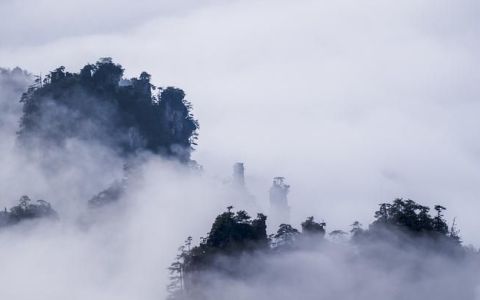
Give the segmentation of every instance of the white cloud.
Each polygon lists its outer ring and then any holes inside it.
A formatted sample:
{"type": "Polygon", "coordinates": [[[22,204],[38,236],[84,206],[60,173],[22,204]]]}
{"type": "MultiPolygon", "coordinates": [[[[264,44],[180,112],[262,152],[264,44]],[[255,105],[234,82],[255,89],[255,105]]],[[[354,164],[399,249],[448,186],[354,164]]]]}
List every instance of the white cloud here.
{"type": "MultiPolygon", "coordinates": [[[[185,90],[201,123],[200,142],[194,158],[204,165],[209,176],[229,176],[233,161],[245,161],[247,169],[247,183],[264,206],[271,177],[283,174],[292,186],[290,198],[294,223],[308,215],[324,218],[330,229],[345,228],[355,219],[368,223],[377,204],[398,197],[409,197],[420,203],[431,205],[438,203],[447,206],[449,220],[456,216],[464,241],[478,245],[478,196],[480,192],[480,162],[479,81],[478,2],[473,0],[449,1],[277,1],[230,1],[201,3],[194,1],[171,2],[83,1],[75,2],[45,0],[29,2],[3,1],[0,5],[0,66],[11,67],[19,65],[35,73],[45,73],[61,64],[75,72],[84,64],[109,55],[125,67],[128,76],[135,76],[145,69],[153,75],[154,84],[179,86],[185,90]]],[[[18,192],[8,183],[3,186],[9,196],[18,192]]],[[[132,232],[140,232],[147,223],[134,225],[132,232]]],[[[176,231],[175,238],[181,239],[189,230],[176,231]]],[[[44,183],[42,191],[46,194],[50,183],[44,183]]],[[[157,218],[149,215],[148,222],[157,223],[157,218]]],[[[210,220],[202,217],[203,230],[210,220]]],[[[141,255],[141,249],[136,249],[131,255],[141,255]]],[[[138,199],[146,198],[140,189],[138,199]]],[[[162,190],[151,192],[160,197],[162,190]]],[[[210,198],[206,196],[201,201],[208,202],[210,198]]]]}

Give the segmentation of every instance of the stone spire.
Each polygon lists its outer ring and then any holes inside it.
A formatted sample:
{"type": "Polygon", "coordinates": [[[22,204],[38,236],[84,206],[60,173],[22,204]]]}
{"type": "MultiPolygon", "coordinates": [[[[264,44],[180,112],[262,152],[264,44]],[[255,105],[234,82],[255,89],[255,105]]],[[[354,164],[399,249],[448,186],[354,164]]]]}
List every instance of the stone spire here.
{"type": "Polygon", "coordinates": [[[240,162],[238,162],[234,164],[233,169],[233,184],[237,187],[245,187],[244,167],[244,164],[240,162]]]}
{"type": "Polygon", "coordinates": [[[279,223],[288,223],[290,216],[290,208],[288,204],[288,200],[287,196],[289,191],[290,186],[285,183],[285,177],[274,177],[272,186],[269,191],[270,205],[273,219],[279,223]]]}

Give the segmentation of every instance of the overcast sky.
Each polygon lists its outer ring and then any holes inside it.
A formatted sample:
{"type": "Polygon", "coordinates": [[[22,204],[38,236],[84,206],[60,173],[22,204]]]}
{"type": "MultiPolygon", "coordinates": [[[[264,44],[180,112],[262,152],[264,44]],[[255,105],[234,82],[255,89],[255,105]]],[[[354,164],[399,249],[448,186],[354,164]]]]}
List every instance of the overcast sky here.
{"type": "Polygon", "coordinates": [[[209,173],[221,178],[230,176],[232,164],[238,160],[246,163],[247,183],[261,205],[267,205],[267,192],[272,176],[285,176],[292,186],[290,197],[294,223],[311,214],[326,221],[330,229],[346,229],[356,219],[369,223],[378,204],[402,196],[427,205],[440,204],[448,207],[447,218],[451,221],[455,216],[465,242],[480,245],[478,234],[480,202],[480,66],[479,62],[480,2],[475,0],[377,1],[373,0],[311,1],[215,1],[182,0],[178,1],[109,1],[1,0],[0,5],[0,67],[20,66],[36,74],[44,74],[60,65],[75,72],[86,63],[108,55],[125,67],[127,76],[136,76],[143,70],[151,72],[154,84],[178,86],[185,90],[201,125],[199,144],[194,157],[209,173]]]}

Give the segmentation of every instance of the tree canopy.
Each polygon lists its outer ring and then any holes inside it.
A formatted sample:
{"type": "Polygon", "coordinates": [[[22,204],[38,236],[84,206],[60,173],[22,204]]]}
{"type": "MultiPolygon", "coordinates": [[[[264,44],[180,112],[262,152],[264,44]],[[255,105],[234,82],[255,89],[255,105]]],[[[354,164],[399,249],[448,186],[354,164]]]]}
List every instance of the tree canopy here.
{"type": "Polygon", "coordinates": [[[390,203],[381,203],[378,210],[374,214],[375,220],[366,231],[359,228],[355,228],[355,235],[371,238],[381,237],[395,231],[410,237],[426,237],[430,239],[445,239],[457,243],[461,242],[453,225],[450,229],[444,218],[443,211],[447,209],[439,204],[434,206],[436,213],[433,217],[429,214],[430,208],[426,206],[421,205],[410,199],[406,200],[399,198],[390,203]]]}
{"type": "MultiPolygon", "coordinates": [[[[266,215],[259,214],[257,218],[252,220],[245,211],[232,212],[232,207],[228,207],[227,211],[217,216],[206,238],[202,238],[200,244],[192,247],[192,237],[188,238],[185,244],[179,249],[180,253],[170,268],[172,283],[168,286],[172,299],[201,299],[203,291],[209,288],[209,279],[212,273],[228,278],[242,278],[254,276],[256,269],[250,269],[254,267],[262,268],[254,263],[259,261],[252,258],[259,254],[268,256],[279,255],[284,257],[296,251],[319,251],[324,244],[343,240],[342,236],[348,234],[341,230],[335,230],[330,233],[330,239],[324,239],[326,222],[316,222],[313,216],[308,217],[305,221],[301,223],[302,228],[301,232],[289,224],[281,224],[276,232],[267,238],[266,225],[266,215]]],[[[350,243],[367,250],[372,257],[388,256],[382,243],[387,243],[392,247],[398,247],[392,240],[416,247],[424,247],[422,251],[450,254],[454,251],[461,252],[461,245],[457,230],[452,225],[450,229],[444,218],[443,212],[446,208],[439,205],[433,206],[437,214],[432,217],[429,213],[430,209],[411,200],[396,199],[391,203],[382,203],[374,215],[375,219],[368,229],[362,229],[362,225],[357,221],[352,224],[350,243]]],[[[392,264],[396,263],[395,259],[392,264]]]]}
{"type": "Polygon", "coordinates": [[[43,218],[52,219],[58,219],[58,215],[56,211],[52,208],[49,202],[42,200],[37,200],[36,203],[32,203],[32,200],[28,196],[24,195],[25,196],[20,197],[18,205],[12,207],[8,212],[5,207],[5,211],[0,212],[0,227],[5,226],[17,224],[25,220],[30,220],[43,218]]]}
{"type": "Polygon", "coordinates": [[[44,145],[61,145],[71,138],[97,142],[110,147],[119,153],[126,156],[134,154],[139,151],[146,150],[169,157],[173,157],[185,162],[189,160],[198,135],[199,124],[192,114],[192,106],[185,98],[184,91],[174,87],[158,88],[150,83],[151,76],[143,71],[138,78],[123,79],[124,70],[122,66],[113,62],[110,58],[102,58],[95,64],[87,64],[77,73],[70,73],[62,66],[51,72],[43,79],[39,80],[24,93],[21,100],[23,104],[23,115],[20,122],[19,139],[25,144],[44,145]]]}

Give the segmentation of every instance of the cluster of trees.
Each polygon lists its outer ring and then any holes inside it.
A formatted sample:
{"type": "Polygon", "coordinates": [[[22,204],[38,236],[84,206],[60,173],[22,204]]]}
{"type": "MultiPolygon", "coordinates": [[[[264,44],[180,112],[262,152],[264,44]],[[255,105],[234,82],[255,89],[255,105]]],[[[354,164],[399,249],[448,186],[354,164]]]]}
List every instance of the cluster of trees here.
{"type": "Polygon", "coordinates": [[[26,144],[40,140],[43,147],[47,142],[53,145],[61,145],[70,138],[74,138],[106,144],[123,155],[128,156],[142,150],[146,150],[178,159],[183,162],[188,162],[198,135],[199,124],[192,114],[192,106],[185,98],[184,91],[175,87],[158,88],[150,83],[151,76],[143,71],[138,78],[123,79],[124,70],[121,65],[113,63],[110,58],[102,58],[95,64],[87,64],[77,73],[66,72],[63,66],[56,69],[44,78],[38,77],[33,85],[22,95],[23,111],[19,132],[19,140],[26,144]]]}
{"type": "MultiPolygon", "coordinates": [[[[138,78],[123,79],[124,70],[122,66],[113,62],[111,58],[103,58],[94,64],[87,64],[77,73],[66,72],[63,66],[56,69],[43,78],[36,77],[34,82],[22,96],[23,111],[18,132],[18,139],[21,145],[48,150],[52,147],[61,147],[67,143],[69,139],[76,139],[109,147],[123,158],[126,165],[138,157],[138,153],[147,151],[194,166],[197,164],[189,158],[198,138],[199,123],[193,116],[191,103],[185,99],[185,94],[183,90],[173,87],[160,88],[153,85],[149,74],[143,71],[138,78]]],[[[93,207],[101,206],[119,199],[125,189],[126,179],[115,183],[89,200],[89,205],[93,207]]]]}
{"type": "MultiPolygon", "coordinates": [[[[241,254],[267,248],[269,244],[266,228],[266,216],[262,214],[258,214],[257,218],[253,219],[244,211],[232,212],[232,206],[230,206],[227,211],[217,216],[207,237],[202,239],[200,245],[191,248],[192,238],[190,237],[186,240],[184,245],[180,247],[180,253],[177,257],[177,260],[171,265],[170,270],[172,274],[172,281],[169,288],[173,295],[179,296],[186,291],[202,285],[202,276],[196,276],[195,274],[208,269],[215,264],[216,259],[220,256],[226,255],[234,257],[241,254]]],[[[238,273],[239,270],[230,270],[224,267],[224,271],[231,274],[238,273]]]]}
{"type": "MultiPolygon", "coordinates": [[[[267,235],[266,216],[262,214],[253,219],[244,211],[232,212],[232,207],[228,207],[227,211],[219,215],[215,220],[208,235],[202,239],[198,246],[192,246],[192,237],[188,238],[183,246],[179,247],[179,253],[174,263],[170,266],[171,280],[169,287],[170,299],[202,299],[202,289],[209,286],[211,278],[208,274],[215,273],[227,278],[241,278],[257,271],[241,267],[248,263],[249,258],[257,254],[270,255],[288,254],[298,250],[305,249],[314,250],[348,233],[341,230],[335,230],[329,233],[332,239],[326,239],[326,222],[316,222],[313,217],[307,218],[301,225],[301,231],[288,224],[281,224],[275,234],[267,235]]],[[[420,239],[429,241],[427,251],[443,251],[447,249],[454,249],[461,250],[461,242],[454,224],[450,229],[443,216],[444,207],[437,205],[434,208],[437,214],[430,216],[428,207],[420,205],[411,200],[397,199],[390,203],[382,203],[375,213],[375,221],[364,230],[359,222],[354,222],[352,226],[350,243],[360,246],[370,243],[370,245],[379,245],[378,241],[390,242],[393,236],[400,244],[416,244],[420,239]]]]}
{"type": "Polygon", "coordinates": [[[430,215],[430,208],[419,204],[412,200],[406,200],[398,198],[391,203],[383,203],[379,205],[379,209],[374,213],[375,220],[367,230],[362,229],[359,223],[355,222],[352,226],[352,238],[357,241],[368,241],[374,239],[387,239],[391,236],[391,232],[396,232],[395,238],[398,242],[403,243],[404,239],[427,238],[434,241],[440,241],[457,245],[461,243],[461,241],[454,223],[449,227],[444,217],[443,211],[447,209],[440,205],[434,205],[435,212],[434,216],[430,215]],[[399,236],[404,238],[398,239],[399,236]]]}
{"type": "Polygon", "coordinates": [[[12,225],[17,224],[21,222],[26,220],[30,220],[42,218],[53,219],[58,219],[58,214],[51,206],[47,201],[41,200],[37,200],[35,204],[28,196],[24,195],[19,200],[19,204],[13,207],[9,210],[8,212],[6,208],[0,212],[0,227],[12,225]]]}
{"type": "Polygon", "coordinates": [[[242,268],[241,261],[256,253],[279,253],[295,249],[305,241],[315,240],[320,242],[325,237],[325,222],[317,223],[312,216],[301,224],[303,228],[301,232],[288,224],[281,224],[275,234],[267,235],[266,215],[258,214],[256,218],[251,218],[244,210],[233,213],[231,205],[227,211],[217,216],[207,236],[203,238],[198,246],[192,246],[192,238],[188,237],[184,244],[179,249],[179,254],[169,268],[171,275],[171,281],[168,287],[171,299],[189,299],[193,296],[201,298],[199,290],[208,284],[208,276],[203,276],[210,271],[215,271],[231,277],[242,277],[251,275],[252,270],[242,268]],[[232,260],[239,262],[232,264],[232,260]]]}

